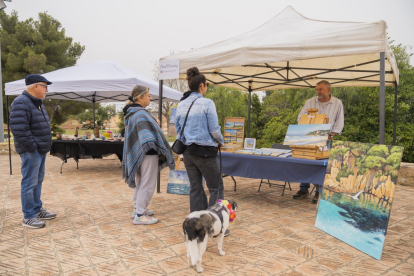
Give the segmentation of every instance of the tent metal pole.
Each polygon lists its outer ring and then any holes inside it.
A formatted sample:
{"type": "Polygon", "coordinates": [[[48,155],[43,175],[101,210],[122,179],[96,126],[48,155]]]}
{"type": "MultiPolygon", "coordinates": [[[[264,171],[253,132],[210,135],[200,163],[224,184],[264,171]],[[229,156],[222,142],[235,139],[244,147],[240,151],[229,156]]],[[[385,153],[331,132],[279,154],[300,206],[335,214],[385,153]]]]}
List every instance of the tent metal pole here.
{"type": "MultiPolygon", "coordinates": [[[[0,133],[0,142],[4,142],[4,130],[3,125],[4,121],[3,112],[3,100],[2,77],[2,73],[1,62],[0,64],[0,126],[1,124],[0,133]]],[[[0,60],[1,58],[1,44],[0,46],[0,60]]],[[[7,109],[7,104],[6,107],[7,109]]]]}
{"type": "Polygon", "coordinates": [[[8,135],[8,139],[9,155],[9,159],[10,175],[12,175],[12,169],[11,152],[11,147],[10,143],[11,138],[10,133],[9,112],[8,96],[6,94],[6,113],[7,119],[8,135]]]}
{"type": "Polygon", "coordinates": [[[248,93],[249,91],[248,100],[248,117],[247,134],[247,138],[250,138],[250,120],[251,104],[251,91],[252,93],[251,85],[249,85],[249,88],[248,93]]]}
{"type": "Polygon", "coordinates": [[[381,52],[380,55],[380,87],[379,108],[379,144],[385,144],[385,52],[381,52]]]}
{"type": "Polygon", "coordinates": [[[95,93],[92,97],[93,109],[93,120],[94,130],[96,126],[95,123],[95,93]]]}
{"type": "Polygon", "coordinates": [[[394,105],[394,114],[393,131],[393,145],[396,145],[396,133],[397,115],[397,105],[398,97],[397,99],[398,90],[398,86],[397,82],[395,82],[394,105]]]}
{"type": "Polygon", "coordinates": [[[286,70],[287,71],[286,74],[287,75],[286,80],[289,80],[289,61],[287,61],[287,65],[286,70]]]}
{"type": "MultiPolygon", "coordinates": [[[[162,128],[162,105],[163,87],[163,80],[159,80],[159,99],[158,97],[159,105],[159,110],[158,115],[160,123],[161,130],[162,128]]],[[[160,190],[160,171],[158,171],[157,180],[157,193],[161,193],[160,190]]],[[[180,157],[181,156],[177,157],[180,158],[180,157]]]]}

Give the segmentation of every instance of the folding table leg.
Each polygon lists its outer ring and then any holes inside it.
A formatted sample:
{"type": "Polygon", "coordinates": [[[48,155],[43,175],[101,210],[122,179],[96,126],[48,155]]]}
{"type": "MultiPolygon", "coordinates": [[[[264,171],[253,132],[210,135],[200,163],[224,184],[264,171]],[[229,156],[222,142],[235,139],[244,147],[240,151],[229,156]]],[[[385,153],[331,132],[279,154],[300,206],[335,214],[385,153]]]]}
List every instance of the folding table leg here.
{"type": "Polygon", "coordinates": [[[233,179],[234,183],[234,191],[236,191],[236,182],[233,176],[230,177],[233,179]]]}
{"type": "Polygon", "coordinates": [[[62,163],[60,170],[61,175],[62,173],[62,168],[65,162],[65,159],[62,163]]]}

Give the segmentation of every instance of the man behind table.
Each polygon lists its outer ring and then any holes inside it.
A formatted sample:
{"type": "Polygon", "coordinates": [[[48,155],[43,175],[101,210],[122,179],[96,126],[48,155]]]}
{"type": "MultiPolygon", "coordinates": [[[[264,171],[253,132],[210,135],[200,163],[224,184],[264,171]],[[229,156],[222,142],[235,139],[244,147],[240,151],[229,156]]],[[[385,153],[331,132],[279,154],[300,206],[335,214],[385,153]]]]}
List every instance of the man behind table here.
{"type": "MultiPolygon", "coordinates": [[[[328,148],[330,148],[332,138],[336,135],[341,134],[344,126],[344,114],[342,101],[337,98],[333,97],[330,93],[331,88],[329,81],[323,80],[317,83],[316,88],[317,96],[307,100],[304,106],[298,116],[298,123],[302,115],[307,113],[307,109],[317,108],[318,110],[317,114],[326,114],[326,117],[329,118],[329,122],[331,125],[330,132],[327,143],[328,148]]],[[[295,199],[305,198],[309,195],[309,191],[310,183],[300,183],[300,190],[292,197],[295,199]]],[[[311,202],[316,204],[319,196],[319,190],[320,186],[316,184],[316,191],[314,197],[311,202]]]]}
{"type": "Polygon", "coordinates": [[[48,115],[42,102],[45,98],[48,86],[52,83],[42,76],[36,74],[32,74],[25,77],[26,90],[14,100],[11,106],[10,119],[10,126],[13,134],[16,151],[20,156],[22,161],[21,168],[22,177],[21,186],[21,200],[24,217],[22,225],[26,227],[35,228],[41,228],[45,226],[44,222],[40,220],[54,219],[57,215],[49,212],[42,208],[41,194],[42,184],[45,172],[45,167],[46,153],[50,151],[52,143],[51,129],[48,115]]]}

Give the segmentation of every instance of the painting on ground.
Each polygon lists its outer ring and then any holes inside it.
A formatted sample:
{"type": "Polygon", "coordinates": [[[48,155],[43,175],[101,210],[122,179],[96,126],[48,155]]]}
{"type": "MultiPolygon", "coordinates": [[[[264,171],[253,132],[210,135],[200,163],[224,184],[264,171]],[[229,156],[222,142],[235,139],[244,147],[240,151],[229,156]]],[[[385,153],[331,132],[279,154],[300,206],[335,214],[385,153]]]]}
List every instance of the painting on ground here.
{"type": "Polygon", "coordinates": [[[186,171],[178,170],[170,170],[167,188],[167,193],[189,195],[190,188],[190,184],[188,176],[186,171]]]}
{"type": "Polygon", "coordinates": [[[403,152],[403,147],[340,141],[335,141],[332,146],[323,188],[320,197],[318,210],[315,225],[318,228],[380,261],[382,254],[390,216],[398,174],[403,152]]]}
{"type": "Polygon", "coordinates": [[[328,135],[330,132],[330,124],[313,124],[308,125],[289,125],[286,136],[283,145],[299,145],[316,146],[320,147],[325,146],[328,139],[328,135]]]}

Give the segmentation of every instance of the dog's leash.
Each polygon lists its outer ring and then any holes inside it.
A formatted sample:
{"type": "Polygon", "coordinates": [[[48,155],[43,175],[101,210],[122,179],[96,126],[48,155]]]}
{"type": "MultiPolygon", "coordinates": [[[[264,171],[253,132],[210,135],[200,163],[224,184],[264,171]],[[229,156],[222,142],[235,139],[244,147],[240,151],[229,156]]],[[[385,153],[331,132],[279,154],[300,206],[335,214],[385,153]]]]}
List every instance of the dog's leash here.
{"type": "Polygon", "coordinates": [[[220,175],[219,175],[222,179],[222,164],[221,153],[221,149],[219,145],[219,149],[220,163],[220,175]]]}

